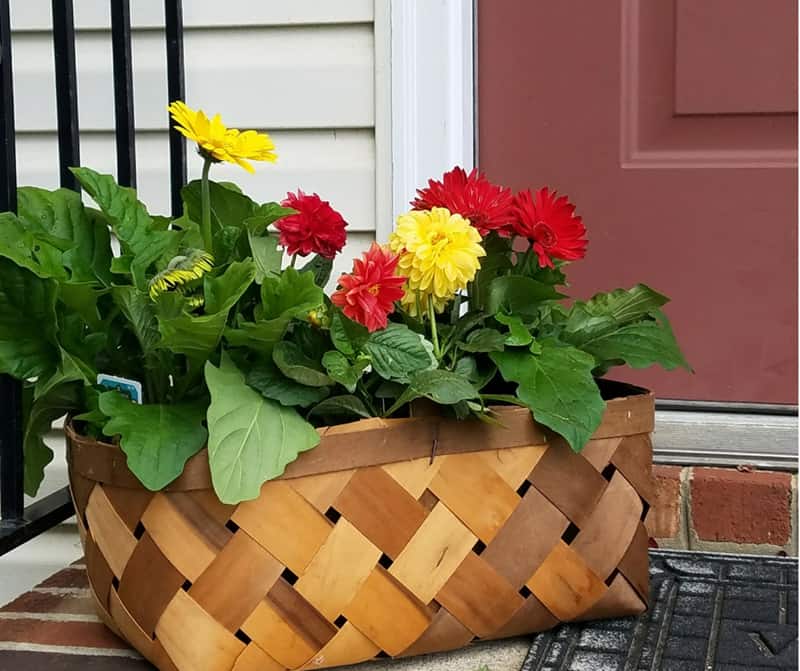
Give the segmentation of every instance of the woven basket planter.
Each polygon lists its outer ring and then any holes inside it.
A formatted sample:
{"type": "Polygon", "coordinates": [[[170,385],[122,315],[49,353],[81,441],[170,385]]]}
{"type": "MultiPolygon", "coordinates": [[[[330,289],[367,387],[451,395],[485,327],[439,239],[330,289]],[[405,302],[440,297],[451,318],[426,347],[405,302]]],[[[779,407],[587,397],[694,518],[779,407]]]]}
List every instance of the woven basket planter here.
{"type": "Polygon", "coordinates": [[[391,420],[374,419],[323,429],[321,444],[290,465],[282,478],[264,484],[258,499],[235,506],[221,504],[211,488],[206,453],[193,456],[181,477],[160,493],[145,490],[127,468],[120,448],[83,438],[67,427],[69,472],[92,592],[103,620],[163,671],[261,671],[322,668],[363,661],[379,656],[404,656],[458,648],[477,638],[499,638],[548,629],[563,621],[630,615],[645,610],[648,590],[647,534],[642,523],[651,499],[652,394],[617,384],[618,398],[609,401],[602,425],[580,455],[533,421],[525,408],[498,408],[505,428],[426,417],[391,420]]]}

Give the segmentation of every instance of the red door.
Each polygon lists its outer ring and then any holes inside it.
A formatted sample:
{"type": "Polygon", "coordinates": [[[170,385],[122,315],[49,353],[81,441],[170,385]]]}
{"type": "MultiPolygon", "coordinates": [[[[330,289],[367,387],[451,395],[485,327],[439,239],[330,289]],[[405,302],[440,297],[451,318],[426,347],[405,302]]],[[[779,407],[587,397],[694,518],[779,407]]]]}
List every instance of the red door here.
{"type": "Polygon", "coordinates": [[[796,143],[797,105],[797,5],[792,0],[486,0],[479,2],[478,31],[479,163],[492,179],[516,188],[548,184],[569,195],[589,228],[589,256],[569,269],[574,297],[643,281],[673,298],[667,311],[694,372],[624,371],[626,379],[653,387],[660,398],[797,403],[796,143]]]}

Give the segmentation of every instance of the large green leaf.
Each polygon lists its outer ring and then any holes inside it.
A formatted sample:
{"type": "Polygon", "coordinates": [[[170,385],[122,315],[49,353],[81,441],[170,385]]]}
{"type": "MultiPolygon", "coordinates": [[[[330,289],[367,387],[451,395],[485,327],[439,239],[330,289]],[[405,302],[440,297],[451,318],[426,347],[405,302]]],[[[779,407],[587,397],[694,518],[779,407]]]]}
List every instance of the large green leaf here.
{"type": "Polygon", "coordinates": [[[646,320],[613,327],[580,342],[580,348],[594,356],[601,367],[614,362],[625,362],[633,368],[643,368],[659,363],[666,371],[681,367],[691,371],[691,368],[682,354],[666,319],[663,314],[659,320],[646,320]]]}
{"type": "MultiPolygon", "coordinates": [[[[25,415],[26,421],[23,438],[24,460],[24,490],[27,495],[35,496],[44,477],[44,469],[53,457],[53,451],[44,443],[44,436],[51,430],[52,422],[70,411],[75,410],[79,407],[79,386],[74,384],[61,384],[52,388],[45,394],[39,397],[26,408],[25,415]]],[[[33,389],[27,388],[26,395],[30,398],[33,389]]]]}
{"type": "Polygon", "coordinates": [[[321,364],[306,356],[296,343],[288,341],[281,341],[275,345],[272,354],[273,360],[276,365],[285,376],[301,384],[318,387],[333,385],[333,381],[323,370],[321,364]]]}
{"type": "Polygon", "coordinates": [[[592,375],[595,362],[593,357],[571,346],[565,346],[551,340],[538,342],[540,354],[534,354],[527,349],[511,350],[489,354],[506,381],[518,383],[516,396],[530,408],[535,419],[563,436],[574,451],[578,452],[583,448],[599,425],[603,416],[605,405],[592,375]]]}
{"type": "Polygon", "coordinates": [[[437,403],[445,405],[452,405],[464,400],[478,399],[478,391],[467,378],[458,373],[439,369],[434,370],[422,371],[411,376],[409,387],[416,396],[423,396],[437,403]]]}
{"type": "Polygon", "coordinates": [[[252,256],[256,269],[256,282],[261,284],[265,277],[271,277],[280,272],[283,255],[282,249],[278,247],[278,240],[277,236],[271,235],[257,235],[248,231],[248,239],[252,256]]]}
{"type": "Polygon", "coordinates": [[[353,363],[339,351],[332,350],[325,353],[322,358],[322,363],[328,374],[333,380],[342,385],[351,393],[355,391],[357,384],[370,364],[369,356],[358,359],[353,363]]]}
{"type": "Polygon", "coordinates": [[[637,319],[650,314],[667,303],[669,299],[643,284],[637,284],[629,290],[619,289],[606,293],[598,293],[585,303],[578,303],[590,316],[607,316],[621,323],[637,319]]]}
{"type": "Polygon", "coordinates": [[[128,251],[134,255],[131,265],[131,273],[138,288],[145,289],[146,285],[144,274],[148,267],[162,257],[171,256],[177,249],[181,236],[180,232],[172,230],[161,230],[156,226],[142,203],[138,201],[135,190],[118,185],[112,176],[98,173],[88,168],[70,168],[81,184],[95,201],[107,217],[114,232],[122,244],[123,252],[128,251]]]}
{"type": "Polygon", "coordinates": [[[480,328],[469,333],[464,342],[458,343],[458,347],[464,351],[473,353],[478,352],[484,352],[503,351],[506,341],[506,336],[495,329],[487,328],[480,328]]]}
{"type": "Polygon", "coordinates": [[[495,315],[495,320],[509,328],[509,332],[505,338],[505,344],[512,346],[524,346],[530,344],[533,338],[529,330],[518,316],[514,315],[508,315],[501,312],[495,315]]]}
{"type": "Polygon", "coordinates": [[[249,369],[246,378],[247,384],[261,393],[264,397],[277,401],[285,406],[298,406],[305,407],[315,404],[327,397],[330,392],[330,387],[324,386],[320,387],[308,386],[286,377],[271,361],[265,361],[249,369]]]}
{"type": "Polygon", "coordinates": [[[142,352],[146,354],[156,348],[160,337],[156,315],[155,305],[148,295],[131,286],[117,286],[112,289],[112,295],[114,302],[128,320],[130,324],[131,329],[139,342],[142,352]]]}
{"type": "Polygon", "coordinates": [[[277,277],[266,277],[261,285],[262,310],[257,318],[266,320],[284,316],[295,317],[304,317],[310,311],[322,305],[324,299],[322,289],[316,285],[312,273],[302,273],[293,268],[287,268],[277,277]]]}
{"type": "Polygon", "coordinates": [[[433,352],[432,344],[421,335],[414,332],[404,325],[396,324],[389,324],[385,329],[373,332],[365,344],[366,351],[370,354],[373,366],[376,372],[385,379],[408,382],[409,376],[418,371],[429,370],[437,366],[437,362],[433,352]]]}
{"type": "Polygon", "coordinates": [[[315,255],[302,267],[301,272],[309,272],[314,276],[314,280],[317,285],[321,287],[325,287],[329,280],[331,275],[333,264],[333,260],[319,255],[315,255]]]}
{"type": "Polygon", "coordinates": [[[40,278],[29,271],[4,258],[0,258],[0,373],[7,373],[19,379],[31,378],[53,371],[61,360],[56,338],[57,325],[55,307],[58,284],[53,280],[40,278]]]}
{"type": "Polygon", "coordinates": [[[222,502],[232,504],[257,497],[264,482],[282,474],[287,464],[296,459],[299,453],[312,448],[319,443],[319,434],[293,409],[267,399],[246,384],[244,376],[224,354],[219,369],[207,361],[205,368],[205,379],[211,395],[211,403],[207,415],[209,435],[208,443],[211,474],[215,491],[222,502]]]}
{"type": "Polygon", "coordinates": [[[101,393],[99,400],[99,410],[109,418],[102,431],[108,436],[120,435],[120,446],[127,456],[127,465],[147,489],[154,491],[162,489],[181,474],[187,460],[203,448],[208,434],[203,424],[205,404],[140,405],[131,401],[116,391],[101,393]]]}
{"type": "Polygon", "coordinates": [[[348,356],[353,356],[361,350],[369,337],[369,331],[363,326],[351,320],[338,310],[334,311],[331,319],[330,332],[331,341],[337,350],[348,356]]]}
{"type": "MultiPolygon", "coordinates": [[[[213,232],[227,226],[243,229],[248,218],[252,217],[258,213],[258,205],[247,196],[218,183],[212,181],[209,185],[211,212],[211,224],[213,232]]],[[[198,222],[202,220],[201,189],[201,180],[193,180],[182,189],[181,194],[188,216],[194,221],[198,222]]]]}
{"type": "Polygon", "coordinates": [[[0,256],[4,257],[13,261],[18,265],[29,270],[42,278],[68,279],[68,274],[62,263],[63,251],[67,245],[61,241],[51,239],[39,232],[33,231],[23,222],[10,212],[0,213],[0,256]]]}
{"type": "Polygon", "coordinates": [[[356,419],[363,418],[368,418],[372,416],[362,401],[357,397],[353,395],[340,395],[325,399],[311,409],[308,414],[309,417],[319,417],[327,422],[331,421],[334,422],[341,421],[342,418],[356,419]]]}
{"type": "Polygon", "coordinates": [[[71,282],[87,282],[100,280],[104,285],[109,285],[111,280],[110,268],[112,256],[110,237],[107,220],[95,211],[86,211],[79,193],[66,189],[50,191],[33,187],[18,188],[18,216],[29,230],[63,241],[65,249],[58,259],[61,265],[69,270],[71,282]]]}
{"type": "MultiPolygon", "coordinates": [[[[205,315],[196,315],[183,310],[177,315],[165,314],[163,310],[158,315],[161,336],[160,347],[184,354],[196,360],[205,360],[218,345],[225,330],[230,310],[251,284],[256,274],[252,262],[248,261],[232,263],[223,274],[216,278],[204,277],[205,315]]],[[[159,301],[159,309],[163,305],[159,301]]]]}
{"type": "Polygon", "coordinates": [[[489,283],[486,296],[486,311],[493,314],[501,311],[525,317],[535,315],[541,301],[563,298],[564,296],[555,289],[553,285],[543,283],[528,277],[510,275],[496,278],[489,283]]]}

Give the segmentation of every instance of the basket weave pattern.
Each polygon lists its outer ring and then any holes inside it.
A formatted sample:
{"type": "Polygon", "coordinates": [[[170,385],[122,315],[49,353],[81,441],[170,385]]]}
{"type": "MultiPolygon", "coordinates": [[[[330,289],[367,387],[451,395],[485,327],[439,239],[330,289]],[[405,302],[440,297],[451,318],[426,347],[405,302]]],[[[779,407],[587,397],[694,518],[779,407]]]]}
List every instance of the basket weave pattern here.
{"type": "MultiPolygon", "coordinates": [[[[577,456],[563,442],[536,429],[532,443],[470,452],[470,445],[437,450],[437,455],[289,477],[266,483],[259,498],[233,507],[219,502],[212,490],[192,483],[155,493],[108,475],[103,466],[75,466],[77,451],[86,458],[88,441],[70,435],[70,475],[92,591],[103,620],[163,671],[235,671],[325,668],[385,656],[403,656],[458,648],[477,638],[499,638],[547,629],[565,621],[634,614],[645,610],[647,594],[647,535],[643,523],[651,497],[649,432],[596,438],[577,456]]],[[[111,452],[118,468],[121,453],[115,448],[91,442],[94,452],[111,452]]],[[[369,431],[339,432],[342,441],[364,438],[369,431]]]]}

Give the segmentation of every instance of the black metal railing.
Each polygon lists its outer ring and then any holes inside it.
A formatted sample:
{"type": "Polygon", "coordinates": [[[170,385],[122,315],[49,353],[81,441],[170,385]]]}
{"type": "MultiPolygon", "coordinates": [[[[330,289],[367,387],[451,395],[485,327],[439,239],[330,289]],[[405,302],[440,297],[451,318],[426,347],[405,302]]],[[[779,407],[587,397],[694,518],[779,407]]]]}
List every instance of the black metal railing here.
{"type": "MultiPolygon", "coordinates": [[[[0,375],[0,556],[74,514],[69,493],[66,487],[24,508],[24,472],[22,394],[21,383],[8,376],[0,375]]],[[[79,191],[79,185],[68,168],[80,164],[77,75],[75,53],[75,32],[72,0],[52,0],[60,184],[64,187],[79,191]]],[[[117,172],[119,184],[136,187],[136,171],[133,72],[129,0],[110,0],[111,20],[117,172]]],[[[0,211],[16,211],[16,191],[17,187],[10,7],[10,0],[0,0],[0,151],[0,211]]],[[[185,98],[182,7],[181,0],[165,0],[166,64],[169,101],[185,98]]],[[[179,216],[182,210],[180,191],[186,180],[186,147],[181,135],[170,127],[171,214],[179,216]]]]}

